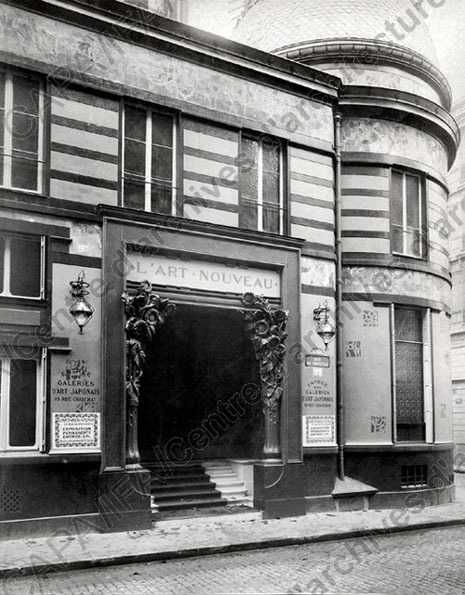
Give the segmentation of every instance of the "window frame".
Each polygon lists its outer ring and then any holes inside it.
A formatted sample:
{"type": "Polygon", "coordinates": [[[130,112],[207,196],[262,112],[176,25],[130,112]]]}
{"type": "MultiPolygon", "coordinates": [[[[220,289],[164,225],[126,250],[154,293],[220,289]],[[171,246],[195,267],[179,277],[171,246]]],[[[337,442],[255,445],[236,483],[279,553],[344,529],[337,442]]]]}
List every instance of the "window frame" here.
{"type": "Polygon", "coordinates": [[[158,213],[151,208],[151,197],[152,185],[154,180],[151,174],[152,166],[152,114],[155,113],[172,118],[173,125],[172,130],[172,163],[171,188],[171,212],[162,214],[176,216],[177,212],[177,207],[179,148],[179,114],[163,107],[155,105],[134,101],[122,101],[121,110],[120,128],[121,132],[120,169],[120,206],[127,208],[134,208],[125,206],[125,179],[132,180],[136,179],[130,176],[127,179],[125,167],[126,147],[126,133],[125,129],[126,115],[126,108],[130,107],[145,111],[146,115],[145,122],[145,132],[144,149],[145,157],[144,178],[143,182],[144,186],[144,208],[142,212],[158,213]]]}
{"type": "Polygon", "coordinates": [[[430,308],[412,306],[401,304],[391,304],[391,326],[392,344],[391,348],[392,370],[392,419],[393,443],[401,445],[410,444],[428,444],[433,442],[433,382],[432,359],[432,334],[431,336],[432,323],[431,318],[432,314],[430,308]],[[423,438],[419,440],[398,440],[397,390],[397,365],[396,342],[422,344],[422,386],[423,438]],[[413,310],[421,312],[422,316],[422,338],[421,343],[396,339],[395,318],[397,310],[413,310]]]}
{"type": "Polygon", "coordinates": [[[391,231],[391,253],[394,255],[421,261],[427,261],[429,257],[428,225],[427,224],[428,202],[427,198],[426,177],[423,173],[408,169],[394,166],[391,168],[389,197],[390,209],[391,231]],[[407,224],[407,176],[418,179],[418,186],[419,194],[418,198],[419,228],[421,255],[412,254],[408,252],[408,232],[409,228],[407,224]],[[402,236],[403,242],[402,252],[396,251],[393,246],[394,238],[393,205],[394,204],[393,187],[393,174],[398,174],[402,176],[402,236]]]}
{"type": "MultiPolygon", "coordinates": [[[[271,233],[282,236],[286,235],[288,230],[287,219],[288,206],[286,181],[287,179],[287,157],[286,144],[280,138],[279,143],[279,158],[278,162],[279,166],[278,174],[279,182],[279,201],[277,208],[279,215],[279,228],[278,233],[264,230],[264,205],[265,203],[263,193],[263,162],[264,140],[262,135],[259,136],[250,132],[241,131],[239,138],[239,155],[243,156],[243,140],[256,141],[258,145],[257,169],[258,173],[257,190],[257,227],[253,230],[262,233],[271,233]]],[[[238,192],[239,190],[238,205],[239,210],[238,217],[238,226],[242,229],[250,229],[243,226],[241,220],[243,209],[244,199],[251,201],[243,196],[241,167],[239,164],[238,173],[239,179],[238,192]]]]}
{"type": "Polygon", "coordinates": [[[13,233],[5,232],[0,229],[0,238],[4,239],[5,245],[3,267],[3,289],[0,293],[0,300],[4,298],[19,300],[24,300],[41,301],[45,299],[46,295],[46,237],[42,235],[38,235],[22,233],[13,233]],[[10,247],[11,241],[18,238],[27,240],[38,239],[40,243],[40,290],[38,296],[30,296],[14,295],[9,291],[10,283],[11,264],[10,253],[11,255],[10,247]]]}
{"type": "Polygon", "coordinates": [[[29,453],[34,454],[46,452],[46,411],[47,401],[46,397],[47,365],[47,351],[44,347],[36,356],[28,358],[16,358],[10,354],[6,355],[0,354],[1,369],[0,378],[0,455],[10,455],[16,453],[29,453]],[[15,359],[28,359],[36,362],[36,408],[35,431],[35,443],[31,446],[9,446],[10,422],[10,380],[11,360],[15,359]]]}
{"type": "Polygon", "coordinates": [[[46,135],[45,127],[46,107],[46,86],[43,77],[27,72],[1,65],[0,71],[5,77],[4,109],[5,115],[9,114],[13,114],[13,77],[17,76],[34,81],[39,82],[38,128],[37,176],[37,184],[35,190],[14,186],[12,184],[13,144],[13,135],[11,129],[11,116],[9,119],[9,126],[6,125],[7,120],[6,116],[3,124],[4,142],[3,155],[0,151],[0,158],[3,162],[3,180],[0,180],[0,188],[37,195],[43,194],[45,185],[46,155],[46,149],[45,145],[46,135]]]}

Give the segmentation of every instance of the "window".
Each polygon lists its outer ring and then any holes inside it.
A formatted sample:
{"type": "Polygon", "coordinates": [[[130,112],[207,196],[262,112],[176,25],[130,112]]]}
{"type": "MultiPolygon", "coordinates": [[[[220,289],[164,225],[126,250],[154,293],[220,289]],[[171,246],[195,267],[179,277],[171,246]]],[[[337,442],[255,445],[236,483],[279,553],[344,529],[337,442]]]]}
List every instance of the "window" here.
{"type": "Polygon", "coordinates": [[[261,140],[243,137],[241,145],[240,180],[240,208],[239,223],[240,227],[278,234],[284,232],[283,184],[282,178],[283,160],[281,147],[277,145],[269,146],[261,140]]]}
{"type": "Polygon", "coordinates": [[[2,125],[0,129],[0,186],[37,192],[42,191],[43,162],[43,86],[40,80],[32,77],[7,70],[0,70],[0,114],[2,125]]]}
{"type": "Polygon", "coordinates": [[[393,252],[407,256],[422,258],[426,258],[426,206],[423,179],[416,175],[393,170],[391,182],[391,215],[392,237],[392,248],[393,252]]]}
{"type": "Polygon", "coordinates": [[[421,310],[398,307],[394,308],[395,348],[395,397],[396,419],[396,431],[397,441],[425,441],[424,405],[424,345],[423,330],[425,313],[421,310]]]}
{"type": "Polygon", "coordinates": [[[0,297],[15,297],[44,298],[44,255],[45,239],[37,236],[12,236],[0,234],[0,297]]]}
{"type": "Polygon", "coordinates": [[[44,413],[43,368],[39,359],[12,359],[0,356],[0,451],[43,450],[44,422],[44,413]]]}
{"type": "Polygon", "coordinates": [[[401,488],[427,487],[428,469],[427,465],[413,465],[411,466],[401,466],[401,488]]]}
{"type": "Polygon", "coordinates": [[[172,115],[149,109],[133,106],[126,106],[124,112],[123,204],[125,207],[165,214],[173,214],[173,206],[175,202],[173,178],[176,168],[175,157],[175,121],[172,115]]]}

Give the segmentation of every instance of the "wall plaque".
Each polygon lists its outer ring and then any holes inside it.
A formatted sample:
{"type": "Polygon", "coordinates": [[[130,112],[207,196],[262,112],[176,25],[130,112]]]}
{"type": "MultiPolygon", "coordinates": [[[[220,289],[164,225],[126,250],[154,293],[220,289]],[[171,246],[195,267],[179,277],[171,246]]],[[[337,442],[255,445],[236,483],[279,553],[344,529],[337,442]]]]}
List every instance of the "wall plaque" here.
{"type": "Polygon", "coordinates": [[[323,355],[315,355],[311,354],[306,356],[305,360],[305,364],[307,367],[322,368],[330,368],[330,357],[323,355]]]}
{"type": "Polygon", "coordinates": [[[128,278],[132,281],[142,281],[146,280],[156,285],[239,294],[250,292],[267,297],[281,297],[281,277],[279,271],[242,267],[221,263],[196,260],[186,260],[179,258],[162,256],[155,254],[145,254],[137,252],[130,252],[127,256],[128,278]]]}
{"type": "Polygon", "coordinates": [[[100,413],[53,413],[53,450],[62,450],[62,449],[82,451],[87,450],[97,451],[100,447],[100,413]]]}
{"type": "Polygon", "coordinates": [[[303,416],[303,446],[331,446],[335,445],[335,415],[325,415],[319,416],[311,415],[303,416]]]}

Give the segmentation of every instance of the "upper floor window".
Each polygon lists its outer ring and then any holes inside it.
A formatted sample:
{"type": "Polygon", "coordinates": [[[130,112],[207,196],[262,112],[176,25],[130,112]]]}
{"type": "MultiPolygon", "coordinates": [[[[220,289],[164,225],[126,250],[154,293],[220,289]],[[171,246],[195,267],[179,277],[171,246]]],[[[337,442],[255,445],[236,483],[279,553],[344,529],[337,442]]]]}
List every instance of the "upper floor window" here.
{"type": "Polygon", "coordinates": [[[395,392],[396,414],[396,431],[397,441],[425,441],[424,392],[424,320],[427,313],[423,310],[400,307],[394,307],[395,348],[394,352],[395,362],[395,392]]]}
{"type": "Polygon", "coordinates": [[[43,440],[44,436],[44,410],[45,404],[43,388],[43,368],[40,359],[12,359],[0,356],[0,451],[20,451],[43,450],[44,446],[43,440]]]}
{"type": "Polygon", "coordinates": [[[393,170],[391,182],[391,215],[392,237],[392,251],[402,255],[419,258],[426,258],[426,236],[426,204],[423,180],[420,176],[393,170]]]}
{"type": "Polygon", "coordinates": [[[0,234],[0,297],[18,297],[39,298],[44,297],[44,250],[45,244],[44,239],[38,236],[13,236],[0,234]]]}
{"type": "Polygon", "coordinates": [[[281,146],[274,144],[270,146],[259,139],[243,137],[241,144],[240,179],[240,196],[239,223],[240,227],[278,234],[283,232],[284,226],[284,209],[283,186],[283,158],[281,146]]]}
{"type": "Polygon", "coordinates": [[[43,165],[43,85],[39,79],[8,70],[0,70],[0,116],[2,124],[0,128],[0,185],[4,187],[38,192],[42,191],[43,165]]]}
{"type": "Polygon", "coordinates": [[[174,199],[174,173],[176,169],[175,140],[175,121],[172,115],[164,113],[152,109],[126,105],[124,112],[123,182],[123,203],[125,207],[166,214],[172,214],[174,199]]]}

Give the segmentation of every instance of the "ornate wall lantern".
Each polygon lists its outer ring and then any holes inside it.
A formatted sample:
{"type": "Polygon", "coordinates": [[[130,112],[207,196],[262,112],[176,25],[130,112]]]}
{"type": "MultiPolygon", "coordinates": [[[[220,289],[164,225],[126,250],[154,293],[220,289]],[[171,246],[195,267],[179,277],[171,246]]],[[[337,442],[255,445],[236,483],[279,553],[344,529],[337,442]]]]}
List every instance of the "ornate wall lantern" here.
{"type": "Polygon", "coordinates": [[[86,296],[90,293],[87,289],[90,285],[84,281],[85,275],[83,270],[78,276],[77,281],[70,282],[71,287],[70,294],[73,299],[73,302],[69,309],[70,314],[72,315],[79,328],[79,334],[83,335],[83,329],[92,318],[95,310],[87,301],[86,296]]]}
{"type": "Polygon", "coordinates": [[[314,320],[318,322],[317,327],[317,333],[322,339],[325,345],[325,351],[327,351],[329,343],[333,340],[336,334],[336,327],[329,322],[329,307],[327,301],[323,305],[319,304],[318,308],[314,309],[314,320]]]}

